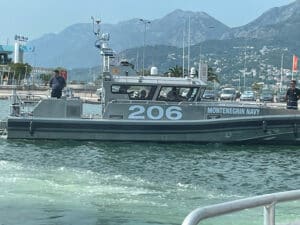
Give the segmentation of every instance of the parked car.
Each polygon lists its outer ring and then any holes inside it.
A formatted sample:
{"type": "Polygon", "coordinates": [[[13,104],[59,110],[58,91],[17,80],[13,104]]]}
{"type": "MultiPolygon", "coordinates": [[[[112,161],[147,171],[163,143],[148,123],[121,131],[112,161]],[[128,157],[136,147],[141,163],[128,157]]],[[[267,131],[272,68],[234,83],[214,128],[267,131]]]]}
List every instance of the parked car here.
{"type": "Polygon", "coordinates": [[[205,90],[205,92],[203,94],[202,99],[207,100],[216,100],[217,96],[216,97],[216,92],[213,90],[205,90]]]}
{"type": "Polygon", "coordinates": [[[277,102],[285,102],[286,100],[286,91],[280,91],[279,93],[278,91],[276,98],[277,102]]]}
{"type": "Polygon", "coordinates": [[[263,90],[260,95],[260,101],[263,102],[273,102],[273,100],[274,100],[272,91],[268,90],[263,90]]]}
{"type": "Polygon", "coordinates": [[[256,101],[256,97],[254,92],[252,91],[245,91],[241,94],[240,99],[240,101],[256,101]]]}
{"type": "Polygon", "coordinates": [[[223,88],[220,95],[220,99],[223,100],[236,100],[236,90],[233,88],[223,88]]]}

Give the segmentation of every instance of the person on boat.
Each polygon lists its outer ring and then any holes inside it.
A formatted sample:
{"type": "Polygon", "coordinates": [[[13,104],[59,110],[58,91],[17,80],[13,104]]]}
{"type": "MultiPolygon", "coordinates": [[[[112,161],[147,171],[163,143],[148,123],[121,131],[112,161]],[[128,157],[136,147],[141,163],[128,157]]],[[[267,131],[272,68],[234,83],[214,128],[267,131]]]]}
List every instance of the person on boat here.
{"type": "Polygon", "coordinates": [[[170,101],[178,101],[178,92],[176,88],[177,87],[172,87],[172,88],[167,94],[167,100],[170,101]]]}
{"type": "Polygon", "coordinates": [[[141,100],[145,100],[147,96],[147,94],[146,90],[141,90],[140,94],[140,98],[141,100]]]}
{"type": "Polygon", "coordinates": [[[287,109],[298,109],[298,101],[300,98],[300,89],[296,88],[296,82],[295,80],[291,80],[290,85],[290,89],[289,87],[286,94],[286,98],[285,96],[287,103],[287,109]]]}
{"type": "Polygon", "coordinates": [[[177,102],[184,101],[187,99],[183,97],[182,97],[179,92],[179,88],[173,87],[172,88],[168,93],[167,96],[167,101],[173,101],[177,102]]]}
{"type": "Polygon", "coordinates": [[[61,98],[62,94],[62,91],[65,86],[66,86],[66,82],[64,78],[59,74],[59,70],[54,70],[54,75],[51,79],[49,85],[52,89],[51,93],[51,97],[61,98]]]}

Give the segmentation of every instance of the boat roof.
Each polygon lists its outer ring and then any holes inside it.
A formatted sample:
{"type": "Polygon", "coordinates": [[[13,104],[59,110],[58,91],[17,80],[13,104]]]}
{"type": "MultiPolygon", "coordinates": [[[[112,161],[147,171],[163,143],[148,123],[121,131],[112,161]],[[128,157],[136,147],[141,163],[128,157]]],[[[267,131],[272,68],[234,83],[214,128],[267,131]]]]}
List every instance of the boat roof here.
{"type": "Polygon", "coordinates": [[[129,76],[113,76],[112,80],[115,82],[124,83],[136,83],[140,85],[140,84],[155,85],[159,84],[162,85],[167,85],[192,86],[206,86],[206,83],[198,79],[194,78],[186,78],[170,77],[150,76],[137,76],[133,77],[129,76]]]}

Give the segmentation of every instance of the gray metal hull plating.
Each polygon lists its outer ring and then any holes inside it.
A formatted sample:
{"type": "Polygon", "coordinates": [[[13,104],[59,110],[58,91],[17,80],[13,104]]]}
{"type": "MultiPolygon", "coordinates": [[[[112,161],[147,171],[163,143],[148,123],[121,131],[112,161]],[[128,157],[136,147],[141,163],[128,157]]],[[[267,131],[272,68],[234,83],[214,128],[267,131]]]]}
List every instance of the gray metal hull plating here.
{"type": "Polygon", "coordinates": [[[278,115],[274,116],[265,116],[213,119],[209,120],[171,121],[108,120],[101,119],[97,120],[81,119],[70,119],[22,118],[12,117],[8,119],[7,123],[8,139],[56,139],[83,140],[122,141],[144,141],[167,142],[201,142],[206,143],[210,142],[221,143],[259,143],[293,143],[300,142],[300,136],[299,132],[300,124],[300,115],[278,115]]]}

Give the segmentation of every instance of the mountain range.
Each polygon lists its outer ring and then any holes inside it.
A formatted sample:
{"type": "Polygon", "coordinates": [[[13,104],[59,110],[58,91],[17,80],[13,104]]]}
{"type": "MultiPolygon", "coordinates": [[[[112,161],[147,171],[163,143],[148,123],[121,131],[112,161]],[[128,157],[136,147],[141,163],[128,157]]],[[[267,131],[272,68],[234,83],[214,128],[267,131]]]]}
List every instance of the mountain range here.
{"type": "MultiPolygon", "coordinates": [[[[110,45],[121,57],[125,57],[131,60],[136,60],[137,55],[141,58],[145,33],[146,53],[145,67],[148,67],[156,62],[160,63],[165,60],[163,67],[165,69],[180,63],[180,54],[182,54],[183,43],[187,47],[188,31],[190,29],[190,35],[191,55],[196,57],[202,54],[215,55],[226,53],[229,58],[234,51],[235,47],[242,48],[248,45],[248,43],[258,43],[259,48],[258,53],[261,49],[261,46],[271,46],[282,51],[287,49],[286,55],[300,52],[300,29],[300,0],[296,0],[295,2],[281,7],[276,7],[269,10],[253,21],[243,26],[231,28],[204,12],[199,12],[185,11],[178,9],[159,19],[152,20],[149,24],[145,25],[137,18],[115,24],[102,24],[100,29],[104,32],[110,33],[111,38],[110,45]],[[213,46],[206,46],[213,44],[223,50],[221,51],[213,46]],[[239,43],[236,47],[233,43],[239,43]]],[[[92,23],[73,24],[57,34],[45,34],[40,38],[32,41],[27,44],[35,47],[35,52],[30,54],[26,54],[26,61],[35,66],[50,67],[56,67],[61,66],[68,69],[89,68],[99,65],[100,57],[94,45],[96,39],[93,33],[92,23]]],[[[135,63],[141,65],[139,61],[135,63]]]]}

